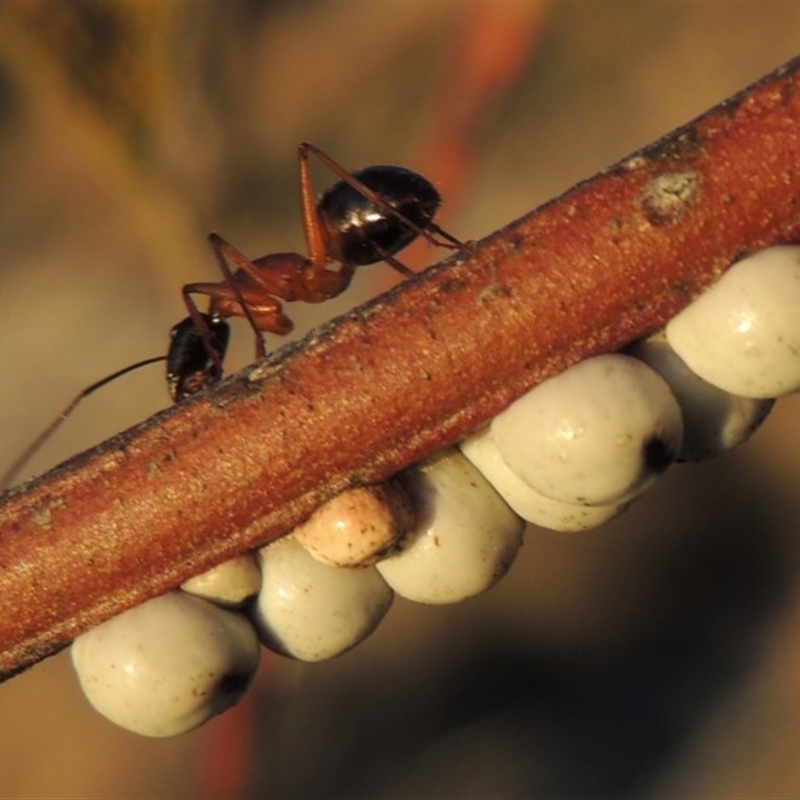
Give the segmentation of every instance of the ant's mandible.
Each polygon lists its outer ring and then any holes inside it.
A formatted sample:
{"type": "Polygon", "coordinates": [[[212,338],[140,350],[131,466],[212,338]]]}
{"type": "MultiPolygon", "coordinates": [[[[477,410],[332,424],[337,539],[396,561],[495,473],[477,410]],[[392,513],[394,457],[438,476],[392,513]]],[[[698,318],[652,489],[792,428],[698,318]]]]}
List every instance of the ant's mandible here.
{"type": "Polygon", "coordinates": [[[385,261],[405,277],[415,274],[393,256],[420,235],[438,246],[457,248],[462,244],[432,221],[442,200],[431,183],[415,172],[397,166],[373,166],[351,173],[313,145],[303,142],[298,149],[303,227],[309,256],[291,252],[270,254],[251,261],[218,234],[210,233],[209,240],[225,279],[220,282],[193,282],[182,287],[182,295],[190,316],[174,328],[168,357],[168,385],[174,401],[220,379],[228,333],[225,318],[239,316],[246,318],[256,335],[256,358],[267,355],[263,332],[286,336],[294,326],[283,310],[281,301],[317,303],[337,296],[347,289],[357,267],[385,261]],[[310,153],[341,178],[315,201],[309,162],[310,153]],[[209,296],[208,313],[201,314],[194,299],[195,294],[209,296]]]}
{"type": "Polygon", "coordinates": [[[294,325],[283,312],[281,301],[316,303],[338,296],[348,288],[357,267],[385,261],[406,278],[416,274],[394,256],[419,236],[438,246],[458,249],[462,243],[432,222],[442,200],[431,182],[411,170],[394,166],[372,166],[350,173],[314,145],[303,143],[298,148],[300,175],[302,219],[309,256],[293,253],[273,253],[251,261],[215,232],[208,237],[225,279],[219,282],[198,282],[185,285],[181,292],[190,315],[173,327],[167,355],[149,358],[128,366],[85,388],[0,477],[0,490],[5,489],[31,457],[88,395],[115,379],[145,365],[166,360],[168,390],[176,403],[221,379],[230,329],[225,319],[236,315],[246,318],[256,335],[256,357],[267,355],[263,332],[286,336],[294,325]],[[315,202],[308,155],[312,154],[340,178],[315,202]],[[194,299],[195,294],[209,297],[208,312],[200,312],[194,299]]]}

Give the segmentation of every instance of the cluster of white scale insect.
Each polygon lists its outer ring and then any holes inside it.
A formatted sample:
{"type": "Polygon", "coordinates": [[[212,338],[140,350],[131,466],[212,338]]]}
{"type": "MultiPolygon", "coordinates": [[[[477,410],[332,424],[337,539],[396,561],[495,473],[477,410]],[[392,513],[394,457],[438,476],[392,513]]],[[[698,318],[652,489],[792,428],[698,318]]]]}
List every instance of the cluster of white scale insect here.
{"type": "Polygon", "coordinates": [[[146,736],[169,736],[191,730],[237,702],[257,670],[261,647],[301,660],[315,661],[336,657],[369,636],[389,610],[395,594],[422,603],[454,603],[488,590],[508,571],[522,542],[526,521],[555,530],[578,531],[595,527],[620,513],[673,462],[712,457],[743,442],[766,417],[776,397],[800,390],[800,247],[780,245],[745,258],[668,324],[664,332],[630,347],[625,353],[593,357],[542,383],[461,444],[411,468],[385,485],[352,490],[331,501],[291,534],[250,555],[239,557],[95,628],[75,640],[71,654],[83,690],[96,709],[117,724],[146,736]]]}

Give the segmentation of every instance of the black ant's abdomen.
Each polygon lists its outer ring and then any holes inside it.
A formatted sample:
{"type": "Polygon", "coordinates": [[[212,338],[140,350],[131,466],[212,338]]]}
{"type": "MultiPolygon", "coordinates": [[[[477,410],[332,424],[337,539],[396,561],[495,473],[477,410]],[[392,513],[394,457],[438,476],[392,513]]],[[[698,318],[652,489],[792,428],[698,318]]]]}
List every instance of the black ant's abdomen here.
{"type": "MultiPolygon", "coordinates": [[[[384,256],[397,253],[413,241],[418,235],[417,231],[405,224],[402,219],[374,203],[345,181],[338,181],[323,194],[318,203],[317,207],[328,252],[333,260],[356,266],[368,265],[383,260],[384,256]]],[[[440,195],[430,182],[416,172],[395,166],[373,166],[353,173],[354,177],[376,193],[400,215],[420,229],[428,228],[441,203],[440,195]]]]}

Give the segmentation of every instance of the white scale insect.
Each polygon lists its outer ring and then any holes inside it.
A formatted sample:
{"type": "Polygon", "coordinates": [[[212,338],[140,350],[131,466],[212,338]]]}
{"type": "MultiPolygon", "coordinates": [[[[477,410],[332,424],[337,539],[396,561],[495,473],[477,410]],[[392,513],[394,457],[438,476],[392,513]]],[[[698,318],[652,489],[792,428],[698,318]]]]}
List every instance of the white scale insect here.
{"type": "MultiPolygon", "coordinates": [[[[262,549],[260,559],[271,575],[252,611],[253,625],[238,615],[231,629],[194,659],[211,658],[218,671],[241,676],[241,692],[255,666],[253,624],[267,645],[296,658],[314,660],[336,656],[368,636],[388,611],[394,591],[424,603],[456,602],[492,587],[509,567],[522,541],[523,519],[558,530],[584,530],[601,524],[620,512],[676,458],[686,460],[713,456],[744,441],[766,417],[774,398],[800,388],[800,246],[772,247],[741,261],[667,326],[666,333],[630,347],[627,355],[607,355],[588,360],[539,385],[460,446],[470,462],[451,450],[409,470],[388,495],[373,495],[368,502],[343,495],[312,516],[301,532],[262,549]],[[310,587],[308,602],[297,599],[292,613],[274,599],[282,588],[310,587]],[[334,611],[343,604],[353,611],[349,629],[334,611]]],[[[161,661],[161,681],[174,677],[168,694],[185,702],[156,704],[151,684],[121,681],[113,690],[103,667],[131,652],[130,642],[159,641],[153,631],[173,630],[172,639],[198,636],[208,612],[193,622],[196,599],[177,615],[183,593],[174,593],[134,609],[77,639],[72,656],[89,700],[118,724],[148,735],[170,735],[190,729],[227,707],[233,698],[210,691],[199,709],[184,701],[196,688],[189,668],[170,655],[161,661]],[[143,690],[151,698],[145,722],[136,699],[143,690]]],[[[209,590],[203,577],[197,579],[207,598],[219,594],[228,605],[256,589],[252,571],[248,585],[209,590]]],[[[131,662],[130,674],[147,672],[131,662]]],[[[151,650],[147,668],[158,662],[151,650]]]]}

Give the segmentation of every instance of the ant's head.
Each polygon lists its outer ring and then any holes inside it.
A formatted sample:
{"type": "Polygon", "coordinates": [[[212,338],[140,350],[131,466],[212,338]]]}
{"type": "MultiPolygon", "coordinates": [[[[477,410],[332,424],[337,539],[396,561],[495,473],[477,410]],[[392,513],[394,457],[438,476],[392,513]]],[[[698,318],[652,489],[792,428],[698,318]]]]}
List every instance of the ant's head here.
{"type": "Polygon", "coordinates": [[[169,350],[167,356],[167,382],[172,401],[178,402],[188,396],[196,393],[219,380],[222,375],[221,364],[227,349],[230,329],[228,324],[215,315],[201,314],[206,330],[200,330],[191,317],[186,318],[172,328],[169,350]]]}

